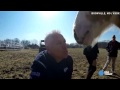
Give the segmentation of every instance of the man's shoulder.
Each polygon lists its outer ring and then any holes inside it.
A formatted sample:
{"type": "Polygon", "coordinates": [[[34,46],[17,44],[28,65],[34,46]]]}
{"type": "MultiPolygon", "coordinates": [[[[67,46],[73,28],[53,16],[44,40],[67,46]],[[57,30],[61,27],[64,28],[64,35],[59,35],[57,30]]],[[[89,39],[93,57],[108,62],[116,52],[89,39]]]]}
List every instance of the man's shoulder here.
{"type": "Polygon", "coordinates": [[[47,55],[47,51],[45,50],[43,51],[42,51],[39,53],[38,54],[35,58],[35,61],[41,61],[45,60],[47,55]]]}
{"type": "Polygon", "coordinates": [[[108,43],[112,43],[112,40],[108,42],[108,43]]]}
{"type": "Polygon", "coordinates": [[[120,42],[116,41],[115,42],[119,44],[120,44],[120,42]]]}
{"type": "Polygon", "coordinates": [[[40,68],[40,66],[46,68],[47,68],[46,64],[47,62],[47,58],[46,60],[47,56],[47,51],[45,50],[46,51],[42,51],[39,53],[38,54],[35,58],[33,64],[33,66],[38,66],[38,64],[40,68]]]}
{"type": "Polygon", "coordinates": [[[66,59],[67,61],[72,62],[73,62],[73,60],[72,56],[68,55],[66,59]]]}
{"type": "MultiPolygon", "coordinates": [[[[113,43],[112,40],[107,43],[113,43]]],[[[115,42],[115,43],[119,43],[116,39],[115,42]]]]}
{"type": "Polygon", "coordinates": [[[67,58],[71,58],[72,60],[72,56],[70,55],[68,55],[67,58]]]}

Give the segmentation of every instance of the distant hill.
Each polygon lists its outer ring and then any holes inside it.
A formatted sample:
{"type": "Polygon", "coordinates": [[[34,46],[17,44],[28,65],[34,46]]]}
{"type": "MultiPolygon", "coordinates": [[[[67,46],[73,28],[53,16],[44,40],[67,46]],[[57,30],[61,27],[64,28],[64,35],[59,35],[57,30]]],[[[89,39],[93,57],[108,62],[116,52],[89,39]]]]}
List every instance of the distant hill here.
{"type": "Polygon", "coordinates": [[[106,48],[106,47],[108,43],[109,42],[98,42],[98,47],[101,48],[106,48]]]}

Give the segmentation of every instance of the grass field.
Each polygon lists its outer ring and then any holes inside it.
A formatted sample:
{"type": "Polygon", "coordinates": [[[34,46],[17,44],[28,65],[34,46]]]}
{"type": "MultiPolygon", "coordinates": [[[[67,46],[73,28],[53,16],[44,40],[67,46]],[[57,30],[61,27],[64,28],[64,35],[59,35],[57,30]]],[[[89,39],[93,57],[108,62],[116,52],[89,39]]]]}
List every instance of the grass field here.
{"type": "MultiPolygon", "coordinates": [[[[30,67],[35,57],[38,52],[38,50],[22,50],[20,51],[0,51],[0,79],[29,79],[30,69],[30,67]]],[[[86,59],[84,55],[81,53],[83,53],[83,49],[77,48],[70,48],[72,49],[68,49],[70,55],[73,57],[74,61],[74,67],[73,67],[74,69],[72,77],[72,79],[85,79],[87,71],[88,64],[86,59]]],[[[98,74],[99,70],[101,70],[106,61],[106,59],[107,53],[105,49],[99,49],[100,52],[99,57],[97,61],[97,69],[92,78],[93,79],[118,79],[117,77],[103,76],[99,76],[98,74]]],[[[116,63],[116,72],[119,76],[120,74],[120,50],[119,52],[116,63]]],[[[111,69],[111,64],[110,64],[107,69],[108,70],[110,71],[111,69]]]]}

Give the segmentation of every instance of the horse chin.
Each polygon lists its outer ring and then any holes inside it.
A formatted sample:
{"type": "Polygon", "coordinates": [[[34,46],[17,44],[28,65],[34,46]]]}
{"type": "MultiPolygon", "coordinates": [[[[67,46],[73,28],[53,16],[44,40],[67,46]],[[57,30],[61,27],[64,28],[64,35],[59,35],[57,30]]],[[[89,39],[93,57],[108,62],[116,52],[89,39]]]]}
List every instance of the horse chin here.
{"type": "Polygon", "coordinates": [[[83,44],[86,45],[91,45],[92,43],[92,39],[91,41],[90,37],[85,37],[84,41],[83,39],[83,44]]]}

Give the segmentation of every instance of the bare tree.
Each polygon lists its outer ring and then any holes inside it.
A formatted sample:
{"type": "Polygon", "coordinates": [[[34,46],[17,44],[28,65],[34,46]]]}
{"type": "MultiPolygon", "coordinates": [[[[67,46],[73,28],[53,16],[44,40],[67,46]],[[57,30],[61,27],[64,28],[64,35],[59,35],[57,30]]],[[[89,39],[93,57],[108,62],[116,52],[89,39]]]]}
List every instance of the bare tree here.
{"type": "Polygon", "coordinates": [[[11,40],[9,39],[5,39],[4,42],[7,47],[9,47],[11,43],[11,40]]]}
{"type": "Polygon", "coordinates": [[[32,39],[34,40],[31,40],[31,44],[37,44],[38,46],[38,41],[36,39],[32,39]]]}
{"type": "Polygon", "coordinates": [[[20,44],[20,40],[17,38],[14,39],[14,44],[16,45],[20,44]]]}
{"type": "Polygon", "coordinates": [[[0,41],[0,48],[1,46],[1,39],[0,41]]]}
{"type": "Polygon", "coordinates": [[[30,41],[26,40],[22,40],[21,43],[24,48],[27,48],[28,45],[30,45],[30,41]]]}

